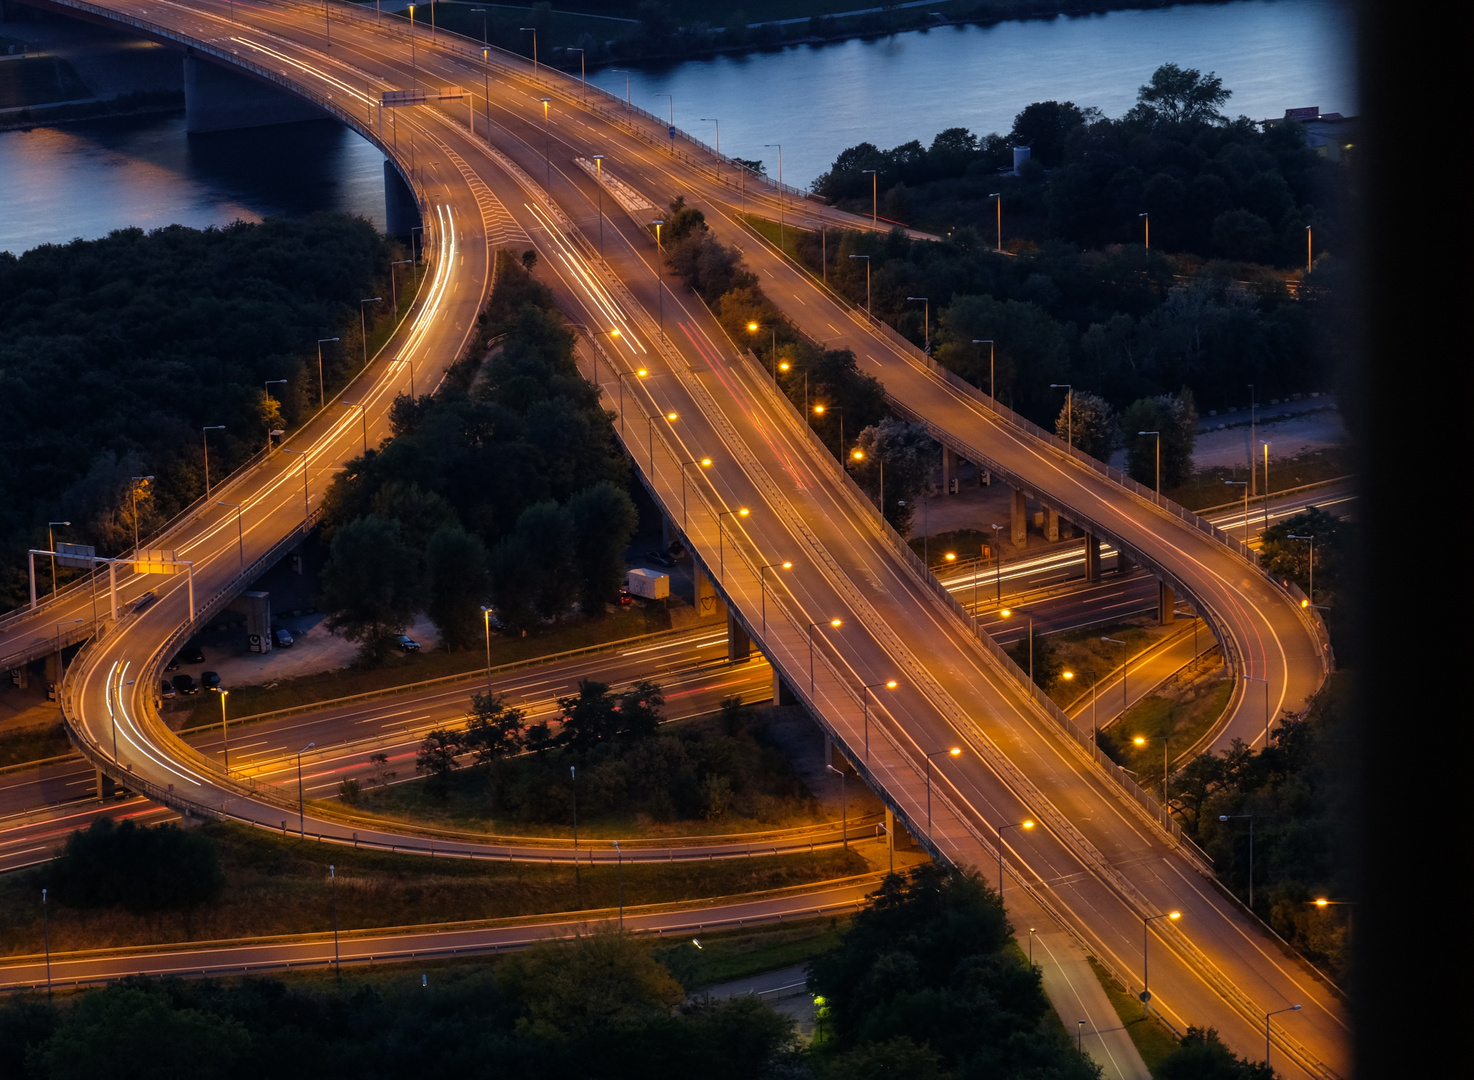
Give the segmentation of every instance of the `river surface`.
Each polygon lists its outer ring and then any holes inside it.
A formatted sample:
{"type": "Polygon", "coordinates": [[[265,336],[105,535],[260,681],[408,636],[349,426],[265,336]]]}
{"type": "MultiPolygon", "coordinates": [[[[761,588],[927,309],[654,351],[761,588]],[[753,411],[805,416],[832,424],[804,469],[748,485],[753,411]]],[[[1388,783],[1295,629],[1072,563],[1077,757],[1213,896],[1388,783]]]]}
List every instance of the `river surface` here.
{"type": "MultiPolygon", "coordinates": [[[[715,127],[699,118],[718,117],[724,153],[763,160],[777,173],[777,143],[783,145],[783,180],[803,187],[813,181],[842,149],[866,140],[886,148],[917,138],[926,143],[940,130],[960,125],[980,134],[1009,131],[1016,113],[1034,100],[1070,100],[1117,117],[1135,103],[1137,88],[1165,61],[1216,72],[1233,92],[1225,111],[1262,120],[1303,105],[1355,115],[1354,42],[1348,10],[1335,0],[1239,0],[1233,3],[914,32],[816,47],[803,46],[631,71],[600,70],[590,80],[623,97],[628,83],[633,104],[666,115],[673,96],[676,125],[710,142],[715,127]]],[[[384,228],[382,155],[363,139],[329,121],[192,137],[185,134],[183,115],[92,122],[0,133],[0,249],[19,253],[40,244],[99,237],[121,227],[155,228],[172,223],[201,227],[325,209],[360,214],[384,228]]]]}

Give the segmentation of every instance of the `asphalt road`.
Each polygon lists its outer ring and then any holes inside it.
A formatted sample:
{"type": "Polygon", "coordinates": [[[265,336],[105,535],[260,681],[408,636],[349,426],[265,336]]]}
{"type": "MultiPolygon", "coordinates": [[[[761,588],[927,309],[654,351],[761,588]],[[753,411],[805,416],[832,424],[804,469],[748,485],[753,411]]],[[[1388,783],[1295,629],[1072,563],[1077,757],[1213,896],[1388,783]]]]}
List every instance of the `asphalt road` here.
{"type": "MultiPolygon", "coordinates": [[[[1177,1026],[1211,1022],[1242,1053],[1259,1045],[1264,1010],[1300,1000],[1306,1009],[1276,1031],[1279,1058],[1313,1075],[1347,1071],[1347,1024],[1340,1002],[1215,891],[1189,856],[1114,786],[923,578],[763,373],[738,356],[699,301],[664,288],[652,243],[632,218],[598,220],[594,181],[570,159],[606,152],[617,177],[652,194],[655,206],[681,191],[704,203],[720,235],[737,237],[728,189],[661,149],[606,102],[579,115],[579,88],[504,58],[480,128],[495,148],[466,132],[458,105],[395,111],[395,146],[404,157],[408,131],[435,241],[435,271],[409,337],[383,354],[414,359],[423,386],[457,356],[487,285],[490,244],[527,238],[542,253],[545,278],[576,322],[622,330],[617,342],[583,351],[585,368],[618,404],[621,432],[670,516],[685,521],[686,462],[709,453],[719,460],[693,484],[687,537],[790,685],[859,760],[872,782],[938,853],[956,862],[991,867],[996,825],[1034,818],[1039,827],[1002,838],[1013,884],[1002,881],[1012,917],[1061,927],[1129,982],[1142,969],[1141,933],[1151,939],[1154,1005],[1177,1026]],[[890,677],[901,685],[872,706],[867,688],[890,677]],[[553,97],[560,121],[544,121],[540,97],[553,97]],[[643,363],[650,378],[620,379],[619,371],[643,363]],[[783,557],[795,562],[791,573],[764,569],[783,557]],[[604,261],[588,240],[603,228],[604,261]],[[1179,923],[1153,917],[1180,908],[1179,923]]],[[[828,344],[854,347],[904,409],[926,417],[967,457],[1024,480],[1037,495],[1156,566],[1215,618],[1244,674],[1270,685],[1272,705],[1295,707],[1319,685],[1322,658],[1304,616],[1230,547],[1179,521],[945,383],[756,242],[747,251],[772,297],[799,325],[834,328],[828,344]]],[[[404,35],[380,30],[360,14],[336,24],[331,49],[321,38],[321,8],[237,4],[233,26],[223,5],[158,2],[138,17],[169,23],[154,33],[226,55],[239,52],[315,97],[372,133],[371,100],[356,85],[472,84],[483,71],[469,50],[420,42],[412,65],[404,35]]],[[[282,809],[269,795],[223,783],[208,761],[170,738],[152,714],[146,688],[188,613],[178,578],[155,605],[85,649],[63,691],[66,714],[95,748],[178,804],[187,800],[268,821],[282,809]]],[[[299,471],[282,456],[234,480],[220,498],[246,507],[239,557],[233,512],[209,507],[164,542],[195,560],[195,588],[205,597],[229,588],[235,573],[295,527],[299,471]]],[[[350,454],[360,417],[350,410],[310,426],[297,443],[334,467],[350,454]]],[[[384,409],[409,372],[381,360],[357,399],[374,438],[386,429],[384,409]]],[[[1263,713],[1240,694],[1231,729],[1262,729],[1263,713]]]]}

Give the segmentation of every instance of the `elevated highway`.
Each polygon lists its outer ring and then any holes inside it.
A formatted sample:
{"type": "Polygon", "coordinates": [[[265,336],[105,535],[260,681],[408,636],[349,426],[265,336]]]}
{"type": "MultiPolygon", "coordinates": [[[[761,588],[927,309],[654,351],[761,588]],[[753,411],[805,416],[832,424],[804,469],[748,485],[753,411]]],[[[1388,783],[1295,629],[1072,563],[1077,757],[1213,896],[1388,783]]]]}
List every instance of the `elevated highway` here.
{"type": "MultiPolygon", "coordinates": [[[[1178,1027],[1212,1023],[1240,1053],[1255,1054],[1267,1011],[1302,1002],[1305,1010],[1272,1027],[1279,1061],[1307,1076],[1347,1072],[1347,1021],[1339,999],[1209,883],[1204,865],[1141,793],[1101,764],[1081,731],[1041,700],[887,528],[760,370],[741,357],[697,300],[664,289],[653,244],[632,220],[599,219],[600,189],[566,155],[613,154],[631,185],[681,190],[730,204],[730,188],[705,174],[717,164],[689,147],[656,151],[649,122],[568,81],[504,55],[485,65],[470,43],[406,32],[337,6],[120,3],[60,3],[246,69],[315,102],[385,147],[413,180],[435,234],[436,272],[413,325],[386,355],[416,360],[422,385],[458,355],[489,282],[491,246],[525,242],[542,252],[549,282],[576,323],[622,330],[617,344],[592,333],[582,350],[585,372],[604,388],[646,482],[794,697],[806,703],[886,801],[939,857],[986,869],[1005,857],[1004,898],[1017,925],[1058,925],[1135,989],[1142,984],[1143,934],[1151,951],[1152,1005],[1178,1027]],[[423,84],[474,87],[479,77],[495,91],[449,111],[431,106],[396,110],[395,140],[386,147],[374,94],[423,84]],[[557,170],[542,97],[558,106],[557,170]],[[709,454],[718,462],[695,478],[684,463],[709,454]],[[625,379],[638,362],[651,376],[625,379]],[[1028,819],[1034,830],[998,831],[1028,819]]],[[[984,462],[1152,568],[1218,621],[1226,651],[1283,703],[1312,691],[1325,667],[1311,625],[1230,543],[1101,471],[920,361],[757,244],[747,247],[771,294],[812,334],[821,321],[872,361],[897,406],[920,417],[965,457],[984,462]]],[[[192,625],[182,583],[174,581],[151,608],[126,618],[83,649],[64,686],[64,709],[80,745],[99,766],[169,804],[202,813],[280,816],[281,805],[231,782],[161,728],[149,697],[153,677],[192,625]]],[[[301,524],[300,471],[279,456],[220,496],[246,508],[250,526],[237,552],[234,516],[206,507],[178,527],[170,545],[192,553],[199,596],[218,597],[301,524]]],[[[322,468],[350,458],[360,421],[377,436],[387,430],[383,411],[409,374],[383,361],[364,381],[361,412],[325,416],[298,437],[322,468]]]]}

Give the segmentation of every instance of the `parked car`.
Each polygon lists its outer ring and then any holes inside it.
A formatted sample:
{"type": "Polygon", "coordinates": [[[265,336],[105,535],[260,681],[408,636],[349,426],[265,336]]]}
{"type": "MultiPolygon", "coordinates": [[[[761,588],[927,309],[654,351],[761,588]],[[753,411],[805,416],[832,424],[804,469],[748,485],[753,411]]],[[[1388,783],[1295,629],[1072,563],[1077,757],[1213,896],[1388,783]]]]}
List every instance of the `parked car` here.
{"type": "Polygon", "coordinates": [[[158,596],[154,591],[150,590],[141,596],[135,603],[132,608],[132,612],[136,614],[145,610],[158,600],[158,596]]]}
{"type": "Polygon", "coordinates": [[[395,643],[399,649],[407,653],[419,651],[420,647],[419,643],[406,635],[400,635],[395,639],[395,643]]]}
{"type": "Polygon", "coordinates": [[[174,686],[178,692],[187,695],[193,695],[199,693],[199,687],[193,677],[185,673],[181,673],[174,676],[172,680],[174,686]]]}
{"type": "Polygon", "coordinates": [[[276,629],[273,634],[275,646],[279,648],[288,648],[293,646],[295,642],[293,635],[287,629],[276,629]]]}
{"type": "Polygon", "coordinates": [[[205,657],[203,652],[199,645],[195,644],[188,644],[179,652],[179,659],[186,664],[201,664],[205,662],[205,657]]]}
{"type": "Polygon", "coordinates": [[[161,682],[161,697],[164,699],[172,699],[178,694],[173,684],[166,679],[161,682]]]}
{"type": "Polygon", "coordinates": [[[176,671],[179,669],[181,662],[181,657],[177,654],[166,664],[165,671],[176,671]]]}
{"type": "Polygon", "coordinates": [[[633,602],[633,598],[628,589],[622,587],[619,591],[617,598],[618,605],[623,606],[630,606],[633,602]]]}
{"type": "Polygon", "coordinates": [[[222,683],[221,678],[217,672],[207,670],[202,673],[200,682],[204,690],[217,690],[221,688],[222,683]]]}
{"type": "Polygon", "coordinates": [[[655,562],[659,565],[668,568],[676,567],[676,560],[667,553],[656,549],[651,549],[646,552],[646,557],[650,560],[655,562]]]}

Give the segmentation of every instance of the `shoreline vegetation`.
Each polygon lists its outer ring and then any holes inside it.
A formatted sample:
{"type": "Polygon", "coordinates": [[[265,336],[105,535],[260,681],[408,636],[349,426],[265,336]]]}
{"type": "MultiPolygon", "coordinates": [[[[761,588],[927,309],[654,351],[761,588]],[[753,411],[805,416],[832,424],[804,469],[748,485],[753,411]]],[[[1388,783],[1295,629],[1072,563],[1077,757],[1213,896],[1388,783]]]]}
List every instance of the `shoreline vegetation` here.
{"type": "MultiPolygon", "coordinates": [[[[881,5],[860,0],[810,0],[798,14],[780,0],[734,0],[725,13],[713,5],[692,0],[636,0],[612,4],[572,1],[557,4],[541,3],[529,6],[482,5],[460,2],[432,4],[438,27],[531,58],[530,36],[521,29],[530,23],[538,29],[540,62],[571,74],[619,63],[680,62],[806,45],[814,47],[857,39],[872,40],[907,32],[1101,15],[1119,11],[1153,10],[1176,6],[1226,3],[1232,0],[1083,0],[1069,4],[1054,0],[952,0],[916,5],[881,5]]],[[[431,15],[420,8],[415,21],[428,21],[431,15]]]]}

